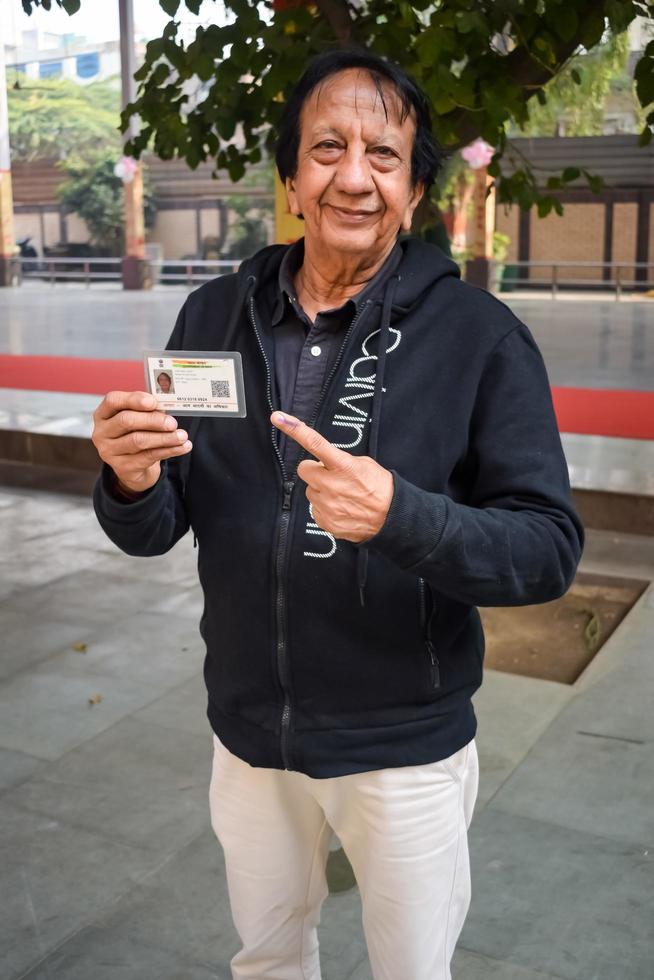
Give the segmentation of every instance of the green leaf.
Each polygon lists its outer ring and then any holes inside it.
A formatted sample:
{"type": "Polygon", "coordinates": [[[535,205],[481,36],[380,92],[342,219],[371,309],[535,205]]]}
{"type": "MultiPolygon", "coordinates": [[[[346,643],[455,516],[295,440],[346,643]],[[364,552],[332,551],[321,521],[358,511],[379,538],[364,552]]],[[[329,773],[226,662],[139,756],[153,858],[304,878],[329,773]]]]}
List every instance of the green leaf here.
{"type": "Polygon", "coordinates": [[[639,135],[639,141],[638,139],[639,146],[644,147],[648,145],[652,141],[653,135],[652,129],[648,126],[646,126],[639,135]]]}
{"type": "Polygon", "coordinates": [[[601,39],[604,33],[605,27],[604,15],[601,9],[586,15],[581,24],[580,36],[579,39],[582,45],[588,50],[592,49],[601,39]]]}
{"type": "Polygon", "coordinates": [[[237,158],[232,158],[227,162],[227,167],[230,178],[233,182],[237,182],[245,175],[245,166],[240,156],[237,158]]]}
{"type": "Polygon", "coordinates": [[[627,28],[636,15],[636,11],[631,0],[609,0],[606,4],[606,12],[608,17],[609,25],[612,31],[617,34],[627,29],[627,28]]]}
{"type": "Polygon", "coordinates": [[[148,42],[146,46],[146,60],[151,63],[155,61],[163,55],[164,45],[164,38],[157,38],[148,42]]]}
{"type": "Polygon", "coordinates": [[[159,0],[159,5],[168,16],[174,17],[178,10],[180,4],[180,0],[159,0]]]}
{"type": "Polygon", "coordinates": [[[553,198],[549,197],[545,197],[538,200],[537,205],[537,209],[539,218],[543,218],[547,216],[552,209],[553,203],[553,198]]]}
{"type": "Polygon", "coordinates": [[[546,185],[548,189],[560,189],[562,186],[562,181],[560,177],[556,176],[552,176],[547,179],[546,185]]]}
{"type": "Polygon", "coordinates": [[[187,8],[192,14],[197,15],[199,14],[200,8],[203,0],[185,0],[185,4],[187,8]]]}
{"type": "Polygon", "coordinates": [[[566,3],[553,10],[551,18],[548,18],[548,23],[551,27],[563,41],[570,41],[574,36],[579,24],[578,16],[574,8],[570,3],[566,3]]]}
{"type": "Polygon", "coordinates": [[[634,74],[637,95],[642,107],[649,105],[654,100],[654,59],[643,57],[638,62],[635,69],[634,74]]]}
{"type": "Polygon", "coordinates": [[[67,14],[71,16],[79,10],[81,4],[80,0],[62,0],[62,5],[67,14]]]}
{"type": "Polygon", "coordinates": [[[582,172],[591,190],[595,193],[600,193],[606,184],[600,175],[594,175],[584,168],[582,172]]]}
{"type": "Polygon", "coordinates": [[[581,174],[581,170],[577,167],[566,167],[563,171],[562,176],[562,180],[567,183],[575,180],[579,178],[581,174]]]}
{"type": "Polygon", "coordinates": [[[478,11],[458,11],[456,17],[456,26],[459,33],[464,34],[474,31],[485,31],[486,25],[483,17],[478,11]]]}
{"type": "Polygon", "coordinates": [[[553,198],[553,207],[558,216],[563,216],[564,211],[562,203],[559,199],[553,198]]]}
{"type": "Polygon", "coordinates": [[[571,68],[571,77],[575,84],[580,85],[582,84],[582,76],[577,68],[571,68]]]}
{"type": "Polygon", "coordinates": [[[536,90],[536,95],[539,103],[543,106],[547,104],[547,98],[545,92],[541,89],[536,90]]]}

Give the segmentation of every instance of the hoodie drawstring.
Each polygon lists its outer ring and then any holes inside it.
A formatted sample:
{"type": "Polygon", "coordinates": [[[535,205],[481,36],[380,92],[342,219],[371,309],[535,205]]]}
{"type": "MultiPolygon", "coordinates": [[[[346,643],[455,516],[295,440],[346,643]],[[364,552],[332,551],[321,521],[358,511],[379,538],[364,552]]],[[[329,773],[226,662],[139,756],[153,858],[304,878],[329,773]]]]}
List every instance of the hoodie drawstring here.
{"type": "MultiPolygon", "coordinates": [[[[395,291],[401,276],[395,275],[389,281],[385,290],[380,325],[375,381],[370,416],[370,429],[368,445],[368,454],[373,460],[377,458],[381,408],[386,360],[389,344],[392,305],[395,291]]],[[[365,607],[365,589],[367,580],[369,552],[363,543],[359,548],[357,560],[357,580],[361,605],[365,607]]]]}

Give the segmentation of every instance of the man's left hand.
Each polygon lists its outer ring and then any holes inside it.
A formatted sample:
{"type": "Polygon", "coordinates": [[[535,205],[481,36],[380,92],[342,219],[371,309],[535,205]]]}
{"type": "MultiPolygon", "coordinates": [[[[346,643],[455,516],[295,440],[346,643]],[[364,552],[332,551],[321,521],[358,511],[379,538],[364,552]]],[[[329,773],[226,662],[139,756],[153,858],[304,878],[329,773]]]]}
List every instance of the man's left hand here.
{"type": "Polygon", "coordinates": [[[331,533],[336,538],[360,544],[376,535],[384,523],[392,500],[394,490],[392,473],[367,456],[354,456],[334,446],[319,433],[291,415],[274,412],[270,418],[274,425],[314,456],[317,460],[303,460],[298,467],[298,476],[307,483],[306,495],[312,506],[313,518],[320,528],[331,533]]]}

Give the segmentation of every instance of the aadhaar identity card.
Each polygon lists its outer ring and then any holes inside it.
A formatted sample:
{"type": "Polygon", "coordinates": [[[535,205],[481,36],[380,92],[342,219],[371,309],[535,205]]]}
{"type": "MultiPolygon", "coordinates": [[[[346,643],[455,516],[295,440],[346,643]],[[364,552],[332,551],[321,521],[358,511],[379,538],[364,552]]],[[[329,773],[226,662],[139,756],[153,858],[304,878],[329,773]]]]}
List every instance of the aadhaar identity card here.
{"type": "Polygon", "coordinates": [[[147,390],[156,396],[161,410],[176,415],[203,415],[217,417],[244,418],[246,414],[242,361],[240,352],[166,351],[145,351],[144,362],[147,390]]]}

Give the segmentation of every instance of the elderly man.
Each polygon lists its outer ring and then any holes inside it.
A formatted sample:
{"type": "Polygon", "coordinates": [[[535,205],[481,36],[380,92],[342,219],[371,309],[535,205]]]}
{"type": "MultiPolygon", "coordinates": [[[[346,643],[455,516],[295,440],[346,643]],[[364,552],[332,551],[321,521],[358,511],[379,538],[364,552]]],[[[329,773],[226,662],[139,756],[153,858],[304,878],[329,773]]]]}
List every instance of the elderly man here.
{"type": "Polygon", "coordinates": [[[243,947],[232,960],[233,977],[242,980],[319,980],[317,927],[326,889],[325,866],[332,831],[337,834],[357,876],[370,961],[375,980],[444,980],[471,900],[467,836],[479,784],[472,695],[481,685],[484,644],[477,607],[546,602],[562,595],[571,583],[583,545],[583,530],[573,506],[544,363],[529,330],[492,295],[461,282],[457,266],[436,247],[407,236],[414,209],[436,174],[440,155],[431,132],[426,98],[398,67],[364,52],[343,51],[321,55],[311,63],[285,107],[276,159],[292,212],[305,218],[305,237],[293,245],[267,247],[243,264],[238,274],[214,280],[188,296],[170,339],[169,349],[241,351],[248,409],[246,419],[202,419],[185,431],[144,392],[110,392],[96,411],[95,443],[105,463],[94,502],[101,525],[124,551],[138,555],[164,554],[191,526],[199,544],[199,573],[206,600],[200,628],[207,647],[205,675],[215,750],[209,796],[212,825],[224,850],[231,908],[243,947]]]}

